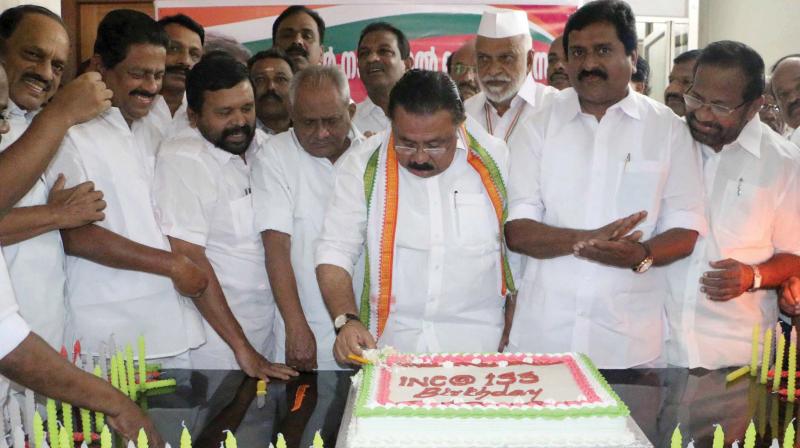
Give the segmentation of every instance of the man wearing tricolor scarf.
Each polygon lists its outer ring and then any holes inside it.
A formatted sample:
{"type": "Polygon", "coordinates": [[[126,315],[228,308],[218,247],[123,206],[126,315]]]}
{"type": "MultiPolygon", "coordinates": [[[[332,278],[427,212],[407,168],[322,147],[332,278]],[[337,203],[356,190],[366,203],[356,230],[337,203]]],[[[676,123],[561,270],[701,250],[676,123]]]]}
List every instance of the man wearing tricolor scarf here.
{"type": "Polygon", "coordinates": [[[315,255],[319,286],[338,333],[333,350],[338,361],[347,362],[350,355],[360,355],[363,348],[388,345],[405,352],[497,351],[504,333],[506,295],[514,289],[501,230],[506,214],[505,180],[508,168],[508,149],[503,142],[489,135],[473,120],[467,119],[455,84],[443,73],[413,70],[402,77],[391,92],[388,113],[393,124],[379,145],[348,153],[339,168],[315,255]],[[364,294],[356,299],[351,282],[355,263],[365,246],[367,255],[364,294]]]}

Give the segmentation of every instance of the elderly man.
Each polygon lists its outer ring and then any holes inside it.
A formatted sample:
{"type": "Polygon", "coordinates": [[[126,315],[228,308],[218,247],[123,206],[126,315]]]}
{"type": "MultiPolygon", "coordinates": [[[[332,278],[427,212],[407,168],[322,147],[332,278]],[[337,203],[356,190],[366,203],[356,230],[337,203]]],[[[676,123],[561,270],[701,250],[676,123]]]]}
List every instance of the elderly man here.
{"type": "Polygon", "coordinates": [[[551,43],[548,52],[548,59],[547,76],[548,84],[558,90],[563,90],[572,86],[565,68],[566,58],[563,43],[563,37],[558,35],[551,43]]]}
{"type": "Polygon", "coordinates": [[[710,44],[703,50],[696,64],[693,85],[686,95],[687,119],[692,136],[701,144],[706,191],[704,195],[710,228],[708,236],[700,239],[691,257],[669,267],[670,297],[666,307],[671,335],[667,345],[668,362],[690,368],[701,367],[711,369],[746,364],[750,358],[752,328],[758,324],[763,329],[775,325],[777,318],[777,301],[773,290],[784,282],[790,274],[800,272],[800,187],[799,170],[795,160],[797,149],[761,122],[758,113],[764,103],[764,62],[753,49],[739,42],[722,41],[710,44]]]}
{"type": "Polygon", "coordinates": [[[476,40],[476,46],[478,77],[482,92],[474,96],[465,102],[466,113],[483,125],[490,134],[507,142],[514,132],[518,124],[527,122],[535,111],[545,106],[556,89],[535,82],[529,74],[533,63],[532,41],[526,13],[518,10],[497,10],[483,13],[476,40]]]}
{"type": "Polygon", "coordinates": [[[668,84],[665,89],[664,96],[665,104],[673,110],[678,116],[682,117],[686,114],[684,95],[692,85],[694,67],[699,54],[699,50],[689,50],[677,56],[673,61],[673,65],[668,80],[668,84]]]}
{"type": "Polygon", "coordinates": [[[772,66],[771,77],[772,91],[774,95],[782,114],[784,121],[792,133],[789,138],[800,147],[800,132],[796,131],[800,126],[800,54],[791,54],[780,59],[772,66]]]}
{"type": "Polygon", "coordinates": [[[164,17],[157,23],[169,38],[165,69],[160,95],[156,101],[151,112],[148,117],[160,130],[164,138],[177,134],[189,126],[187,115],[185,95],[187,74],[192,67],[199,62],[203,54],[203,47],[205,39],[205,33],[203,27],[189,17],[183,14],[164,17]]]}
{"type": "Polygon", "coordinates": [[[272,135],[287,131],[291,126],[291,118],[289,110],[289,100],[288,95],[290,83],[293,77],[293,64],[291,60],[282,50],[274,47],[256,54],[248,61],[249,76],[253,86],[256,102],[257,127],[267,134],[272,135]]]}
{"type": "Polygon", "coordinates": [[[628,4],[618,0],[602,0],[587,3],[569,18],[564,33],[568,72],[574,88],[565,90],[522,128],[520,150],[512,150],[509,196],[510,204],[506,233],[509,247],[530,257],[519,293],[509,345],[511,351],[554,352],[577,351],[588,355],[603,368],[626,368],[658,361],[662,350],[662,310],[667,291],[660,270],[648,271],[652,265],[665,265],[691,254],[698,234],[705,234],[701,171],[688,129],[667,107],[632,91],[629,84],[637,56],[636,20],[628,4]]]}
{"type": "MultiPolygon", "coordinates": [[[[153,424],[134,403],[107,382],[80,370],[57,354],[43,339],[30,330],[25,320],[21,317],[3,255],[0,251],[0,376],[0,409],[4,409],[8,386],[7,378],[42,395],[104,413],[110,426],[128,439],[134,439],[141,428],[145,429],[153,446],[160,447],[163,443],[153,424]]],[[[0,191],[0,218],[33,187],[57,149],[61,140],[71,125],[91,118],[110,106],[111,93],[100,80],[95,72],[75,79],[51,100],[47,108],[35,117],[26,131],[0,155],[0,177],[2,184],[0,191]]],[[[0,142],[10,128],[5,119],[10,104],[9,93],[9,78],[0,64],[0,142]]],[[[26,5],[22,10],[6,10],[24,14],[11,21],[3,14],[0,24],[13,23],[28,14],[41,14],[51,17],[47,12],[37,12],[26,5]]],[[[14,83],[30,81],[31,76],[15,73],[14,83]]],[[[32,89],[28,93],[36,97],[44,89],[32,89]]]]}
{"type": "Polygon", "coordinates": [[[321,65],[324,51],[322,45],[324,41],[325,27],[324,21],[317,12],[303,5],[292,5],[286,9],[278,16],[273,24],[272,32],[273,46],[283,50],[293,62],[293,69],[299,70],[311,65],[321,65]]]}
{"type": "MultiPolygon", "coordinates": [[[[49,192],[43,178],[39,177],[33,186],[8,214],[0,220],[0,241],[17,297],[20,302],[20,313],[37,333],[57,350],[63,345],[66,319],[64,256],[59,229],[77,227],[103,218],[102,192],[94,191],[92,182],[85,182],[68,189],[64,188],[65,178],[58,179],[49,192]]],[[[69,50],[69,38],[60,17],[46,9],[32,4],[6,9],[0,17],[0,57],[11,81],[7,117],[9,130],[0,143],[2,152],[23,135],[43,106],[58,90],[69,50]],[[42,63],[27,56],[31,51],[41,55],[42,63]]],[[[64,103],[59,101],[63,118],[74,123],[75,109],[63,109],[64,103]]],[[[53,125],[60,141],[67,129],[53,125]]],[[[77,101],[73,94],[71,101],[77,101]]]]}
{"type": "Polygon", "coordinates": [[[253,226],[253,206],[250,183],[250,164],[268,137],[255,127],[255,99],[245,66],[228,54],[214,54],[205,58],[190,71],[187,80],[188,113],[192,129],[163,144],[159,152],[154,185],[155,207],[161,228],[175,253],[184,254],[204,270],[210,280],[208,288],[194,303],[204,318],[206,344],[191,351],[192,367],[204,369],[241,369],[250,376],[263,378],[274,376],[286,379],[294,372],[284,366],[272,364],[264,358],[272,346],[275,304],[264,274],[264,256],[258,233],[253,226]]]}
{"type": "Polygon", "coordinates": [[[480,92],[480,86],[478,85],[475,46],[475,38],[468,40],[449,57],[446,64],[448,73],[457,85],[461,99],[465,101],[480,92]]]}
{"type": "Polygon", "coordinates": [[[466,117],[453,80],[443,73],[413,70],[398,81],[391,94],[389,108],[392,125],[378,146],[366,145],[363,151],[349,153],[340,165],[315,254],[320,289],[338,334],[333,348],[337,361],[346,362],[351,354],[360,355],[362,348],[389,345],[406,352],[481,352],[498,350],[503,332],[505,295],[514,288],[505,257],[501,228],[504,215],[504,182],[507,169],[507,148],[503,142],[492,137],[473,121],[465,126],[466,117]],[[365,285],[361,295],[359,312],[351,282],[355,264],[366,242],[365,285]]]}
{"type": "Polygon", "coordinates": [[[188,350],[204,342],[202,321],[191,303],[177,295],[175,289],[187,296],[197,296],[204,290],[208,280],[203,271],[185,255],[170,252],[168,242],[160,230],[152,206],[151,188],[154,174],[155,149],[160,137],[144,121],[160,89],[165,67],[167,36],[150,17],[140,12],[122,9],[110,12],[100,23],[94,48],[93,63],[113,93],[112,108],[102,115],[70,129],[48,171],[47,181],[54,184],[59,173],[63,173],[69,186],[91,179],[110,198],[103,222],[61,231],[67,258],[67,295],[70,305],[70,319],[77,337],[90,352],[98,353],[101,342],[113,334],[118,342],[132,342],[144,334],[151,355],[167,366],[189,367],[188,350]]]}
{"type": "Polygon", "coordinates": [[[405,72],[413,67],[413,60],[410,56],[410,45],[403,32],[390,24],[383,22],[376,22],[369,25],[362,30],[357,47],[357,52],[359,75],[368,93],[368,98],[358,104],[354,117],[353,122],[357,129],[363,132],[375,133],[380,132],[387,128],[390,124],[387,114],[390,92],[398,80],[402,77],[405,72]]]}
{"type": "MultiPolygon", "coordinates": [[[[334,328],[318,286],[314,269],[313,244],[322,231],[325,208],[334,190],[336,169],[345,155],[358,149],[365,139],[351,124],[350,117],[355,106],[351,104],[347,79],[338,68],[313,66],[296,73],[290,88],[294,128],[271,139],[253,161],[253,191],[256,227],[260,231],[267,258],[267,272],[282,319],[276,329],[277,359],[285,358],[286,363],[301,370],[334,370],[340,368],[333,356],[334,328]]],[[[353,289],[360,292],[362,277],[354,278],[353,289]]]]}

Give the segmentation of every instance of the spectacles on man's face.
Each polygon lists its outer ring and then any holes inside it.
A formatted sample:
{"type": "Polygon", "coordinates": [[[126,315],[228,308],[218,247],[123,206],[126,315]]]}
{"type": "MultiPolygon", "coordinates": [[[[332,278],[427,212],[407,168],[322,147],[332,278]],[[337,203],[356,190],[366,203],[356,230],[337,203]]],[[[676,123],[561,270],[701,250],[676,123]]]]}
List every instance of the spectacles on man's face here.
{"type": "Polygon", "coordinates": [[[409,146],[395,145],[394,147],[396,151],[400,154],[407,155],[411,155],[415,153],[419,150],[421,150],[430,156],[437,156],[442,154],[448,149],[444,146],[437,146],[425,147],[417,148],[419,147],[409,146]]]}
{"type": "Polygon", "coordinates": [[[456,76],[463,76],[469,72],[476,73],[478,69],[474,66],[461,63],[456,63],[453,67],[453,71],[456,76]]]}
{"type": "Polygon", "coordinates": [[[766,112],[779,113],[781,109],[780,108],[777,104],[768,104],[766,103],[762,105],[761,110],[761,111],[766,112]]]}
{"type": "Polygon", "coordinates": [[[723,105],[705,102],[689,93],[685,93],[683,96],[687,109],[692,110],[697,110],[703,107],[708,106],[714,115],[720,118],[725,118],[731,115],[737,109],[738,109],[751,101],[745,101],[737,106],[731,108],[723,105]]]}

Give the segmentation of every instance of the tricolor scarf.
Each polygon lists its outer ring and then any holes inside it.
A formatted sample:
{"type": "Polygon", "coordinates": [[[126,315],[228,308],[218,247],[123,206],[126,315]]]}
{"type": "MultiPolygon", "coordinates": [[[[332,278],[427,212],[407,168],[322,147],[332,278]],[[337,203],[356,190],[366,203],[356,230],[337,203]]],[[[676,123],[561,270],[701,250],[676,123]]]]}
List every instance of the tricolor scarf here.
{"type": "MultiPolygon", "coordinates": [[[[392,308],[392,282],[399,199],[399,166],[395,152],[393,135],[390,134],[386,150],[382,151],[383,144],[374,150],[368,161],[364,175],[364,187],[367,204],[367,243],[365,265],[364,284],[361,298],[360,319],[373,335],[379,338],[383,332],[392,308]],[[375,270],[375,278],[371,277],[371,270],[375,270]]],[[[462,126],[459,130],[462,141],[467,144],[467,161],[479,175],[495,211],[502,242],[500,253],[502,270],[500,290],[503,297],[515,290],[512,276],[507,259],[503,228],[507,215],[507,193],[501,174],[495,162],[487,150],[462,126]]]]}

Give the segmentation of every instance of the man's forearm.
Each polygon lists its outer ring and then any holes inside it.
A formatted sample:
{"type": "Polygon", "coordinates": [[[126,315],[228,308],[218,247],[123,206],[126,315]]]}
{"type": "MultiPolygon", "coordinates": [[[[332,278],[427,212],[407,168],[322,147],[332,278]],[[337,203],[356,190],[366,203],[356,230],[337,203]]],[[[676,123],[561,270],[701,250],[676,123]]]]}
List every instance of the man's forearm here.
{"type": "Polygon", "coordinates": [[[587,237],[588,231],[553,227],[530,219],[520,219],[508,222],[505,226],[506,241],[509,248],[513,251],[524,254],[537,259],[549,259],[572,254],[574,245],[587,237]]]}
{"type": "Polygon", "coordinates": [[[653,264],[657,266],[663,266],[688,256],[692,253],[698,236],[698,231],[680,228],[672,228],[648,240],[647,244],[650,249],[653,260],[653,264]]]}
{"type": "Polygon", "coordinates": [[[291,261],[291,238],[288,234],[270,230],[262,232],[262,240],[266,255],[266,268],[269,280],[275,300],[286,327],[297,325],[306,325],[307,321],[299,297],[295,275],[291,261]]]}
{"type": "Polygon", "coordinates": [[[800,258],[796,255],[788,253],[776,253],[768,260],[763,263],[758,264],[759,270],[762,276],[761,288],[766,289],[775,288],[781,285],[792,276],[800,276],[800,258]]]}
{"type": "Polygon", "coordinates": [[[324,300],[332,319],[342,314],[347,313],[358,314],[355,297],[352,285],[352,277],[346,270],[338,266],[327,264],[321,264],[316,267],[316,274],[320,289],[324,300]]]}
{"type": "Polygon", "coordinates": [[[0,222],[0,246],[9,246],[35,237],[47,232],[58,229],[57,221],[55,215],[47,205],[41,205],[37,206],[12,208],[4,218],[0,222]]]}

